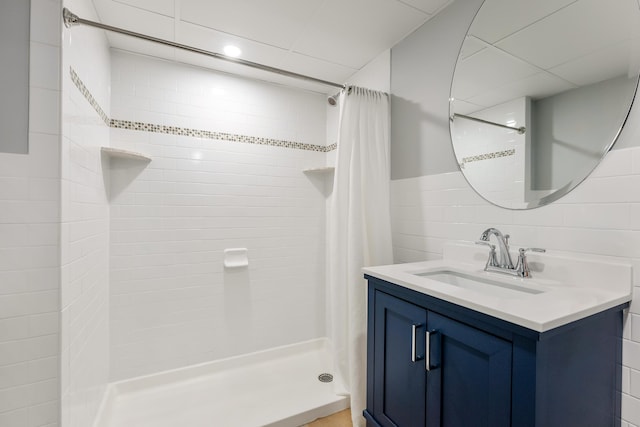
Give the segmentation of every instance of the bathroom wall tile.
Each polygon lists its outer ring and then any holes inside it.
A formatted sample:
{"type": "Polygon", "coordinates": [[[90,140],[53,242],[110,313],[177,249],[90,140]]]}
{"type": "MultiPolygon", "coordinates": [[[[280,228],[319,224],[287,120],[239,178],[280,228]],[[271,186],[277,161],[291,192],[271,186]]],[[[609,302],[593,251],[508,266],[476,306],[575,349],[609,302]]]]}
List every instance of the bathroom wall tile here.
{"type": "Polygon", "coordinates": [[[6,319],[17,316],[22,316],[31,314],[35,314],[55,312],[58,307],[58,290],[53,291],[16,293],[5,295],[0,295],[0,319],[6,319]]]}
{"type": "MultiPolygon", "coordinates": [[[[56,160],[60,157],[60,146],[58,142],[58,135],[53,135],[41,134],[33,132],[29,134],[29,162],[25,165],[21,172],[16,171],[11,168],[11,175],[15,174],[19,176],[22,174],[28,174],[28,176],[36,178],[59,178],[60,174],[60,162],[56,160]]],[[[18,162],[18,166],[21,166],[18,162]]]]}
{"type": "MultiPolygon", "coordinates": [[[[220,358],[282,344],[324,336],[325,182],[303,174],[302,169],[325,165],[326,153],[165,134],[111,129],[112,143],[151,155],[153,162],[137,170],[129,162],[111,168],[110,278],[111,354],[112,379],[118,379],[220,358]],[[224,248],[243,247],[249,248],[249,269],[236,272],[223,269],[224,248]]],[[[136,117],[166,125],[190,127],[325,145],[325,97],[170,63],[118,53],[113,55],[112,117],[136,117]]]]}
{"type": "Polygon", "coordinates": [[[632,174],[636,175],[640,173],[640,151],[639,151],[635,149],[630,149],[631,153],[630,153],[632,161],[632,174]]]}
{"type": "Polygon", "coordinates": [[[563,203],[609,203],[632,202],[639,196],[635,194],[634,190],[640,182],[640,176],[636,175],[623,175],[625,176],[602,177],[598,177],[587,179],[567,195],[561,199],[563,203]]]}
{"type": "Polygon", "coordinates": [[[629,315],[631,326],[631,338],[633,341],[640,342],[640,315],[631,314],[629,315]]]}
{"type": "Polygon", "coordinates": [[[48,401],[50,402],[43,403],[39,405],[34,405],[29,408],[29,421],[30,425],[35,426],[43,426],[58,422],[58,417],[59,405],[57,401],[48,401]]]}
{"type": "Polygon", "coordinates": [[[630,389],[628,393],[633,397],[640,398],[640,371],[633,369],[629,369],[629,375],[630,389]]]}
{"type": "Polygon", "coordinates": [[[622,394],[622,416],[624,420],[631,423],[636,425],[640,423],[640,400],[627,394],[622,394]]]}
{"type": "Polygon", "coordinates": [[[513,212],[513,220],[514,224],[533,226],[557,226],[562,225],[565,214],[565,205],[557,204],[549,205],[530,210],[525,210],[513,212]]]}
{"type": "Polygon", "coordinates": [[[623,350],[623,365],[637,371],[640,370],[640,343],[635,342],[631,341],[624,341],[623,350]]]}
{"type": "Polygon", "coordinates": [[[630,229],[635,230],[640,230],[640,203],[634,203],[630,204],[630,229]]]}
{"type": "Polygon", "coordinates": [[[567,205],[563,206],[564,210],[564,225],[571,227],[598,229],[604,229],[627,230],[631,228],[632,219],[632,210],[629,204],[619,203],[613,204],[593,204],[567,205]]]}
{"type": "Polygon", "coordinates": [[[36,87],[44,89],[59,90],[59,67],[52,67],[51,64],[58,64],[60,59],[60,47],[53,45],[36,42],[30,42],[30,60],[31,64],[30,71],[30,85],[36,87]]]}
{"type": "Polygon", "coordinates": [[[492,205],[485,204],[474,207],[475,216],[472,222],[477,223],[500,224],[510,224],[514,222],[514,212],[510,210],[502,209],[492,205]]]}
{"type": "MultiPolygon", "coordinates": [[[[634,286],[632,292],[633,292],[631,304],[629,310],[629,312],[636,315],[640,315],[640,286],[637,286],[640,281],[635,279],[634,280],[634,286]]],[[[638,263],[636,262],[633,266],[634,272],[634,277],[638,269],[638,263]]]]}
{"type": "Polygon", "coordinates": [[[610,151],[590,175],[590,178],[613,176],[621,176],[633,174],[633,149],[623,149],[610,151]]]}
{"type": "Polygon", "coordinates": [[[29,155],[0,154],[0,249],[2,260],[0,264],[0,405],[0,425],[19,426],[55,424],[57,419],[56,411],[37,409],[41,403],[57,408],[58,388],[50,386],[49,382],[58,383],[58,334],[57,313],[59,309],[59,235],[57,231],[60,215],[60,203],[57,198],[60,179],[59,158],[59,114],[60,92],[58,75],[59,61],[60,20],[50,16],[60,16],[61,4],[60,0],[33,0],[31,6],[32,18],[31,27],[30,118],[29,155]],[[43,415],[29,418],[37,413],[43,415]]]}
{"type": "Polygon", "coordinates": [[[622,379],[621,390],[623,393],[630,394],[631,392],[631,369],[627,367],[623,367],[622,370],[622,379]]]}
{"type": "Polygon", "coordinates": [[[3,413],[0,413],[0,425],[12,426],[17,427],[30,427],[28,420],[28,409],[23,408],[20,409],[3,413]]]}
{"type": "MultiPolygon", "coordinates": [[[[110,52],[103,32],[87,31],[79,37],[78,29],[71,30],[63,29],[62,84],[62,136],[59,196],[61,205],[60,304],[60,375],[58,387],[61,391],[60,401],[55,406],[44,403],[29,414],[31,419],[45,423],[50,413],[61,414],[63,425],[76,426],[92,425],[108,381],[108,272],[109,210],[107,193],[108,179],[108,161],[102,161],[100,146],[110,146],[110,129],[104,119],[110,112],[110,52]],[[79,77],[94,103],[89,103],[76,84],[79,77]]],[[[90,0],[69,0],[67,6],[80,16],[96,20],[97,16],[90,0]]],[[[42,198],[46,192],[43,184],[34,197],[42,198]]],[[[44,319],[36,319],[34,326],[43,327],[44,319]]]]}
{"type": "Polygon", "coordinates": [[[628,309],[623,317],[623,328],[622,333],[623,339],[627,340],[631,340],[632,338],[632,326],[633,328],[632,321],[632,317],[628,311],[628,309]]]}
{"type": "Polygon", "coordinates": [[[60,46],[60,33],[61,21],[51,19],[52,16],[61,16],[62,10],[61,2],[58,0],[31,0],[31,10],[30,35],[31,41],[34,41],[56,46],[60,46]]]}
{"type": "Polygon", "coordinates": [[[60,104],[60,92],[56,90],[37,88],[39,87],[30,87],[29,112],[29,128],[30,132],[43,133],[53,135],[58,135],[60,128],[59,118],[60,104]]]}

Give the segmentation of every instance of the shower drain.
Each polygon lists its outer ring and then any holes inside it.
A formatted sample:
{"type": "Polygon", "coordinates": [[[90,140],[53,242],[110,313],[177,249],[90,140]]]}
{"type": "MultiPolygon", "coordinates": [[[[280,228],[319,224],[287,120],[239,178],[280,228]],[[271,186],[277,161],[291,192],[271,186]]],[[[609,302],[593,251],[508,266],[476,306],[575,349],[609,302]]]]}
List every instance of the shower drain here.
{"type": "Polygon", "coordinates": [[[333,375],[328,373],[323,373],[318,376],[318,380],[325,383],[332,382],[333,380],[333,375]]]}

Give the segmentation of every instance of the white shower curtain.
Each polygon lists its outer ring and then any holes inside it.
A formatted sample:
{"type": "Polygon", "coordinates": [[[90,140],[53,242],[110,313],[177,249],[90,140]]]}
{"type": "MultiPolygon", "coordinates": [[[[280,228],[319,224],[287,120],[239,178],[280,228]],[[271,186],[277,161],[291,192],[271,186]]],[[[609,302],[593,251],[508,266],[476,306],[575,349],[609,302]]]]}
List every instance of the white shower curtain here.
{"type": "Polygon", "coordinates": [[[342,92],[336,168],[329,216],[328,293],[329,332],[333,350],[336,391],[340,394],[350,394],[352,417],[355,427],[365,426],[362,413],[366,403],[366,283],[360,268],[366,266],[392,264],[392,251],[389,198],[390,163],[389,150],[389,100],[387,94],[357,87],[349,87],[342,92]]]}

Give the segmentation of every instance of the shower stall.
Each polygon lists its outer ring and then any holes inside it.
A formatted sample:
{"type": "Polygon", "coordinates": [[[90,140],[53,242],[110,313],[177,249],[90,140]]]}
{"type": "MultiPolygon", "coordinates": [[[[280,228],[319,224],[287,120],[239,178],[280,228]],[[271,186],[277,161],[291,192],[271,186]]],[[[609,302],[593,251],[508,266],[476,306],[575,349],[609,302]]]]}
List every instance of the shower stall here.
{"type": "MultiPolygon", "coordinates": [[[[335,147],[335,135],[329,135],[327,95],[234,76],[183,63],[110,49],[103,32],[83,25],[62,29],[62,276],[62,424],[95,427],[199,425],[252,425],[297,426],[348,407],[348,397],[335,395],[332,384],[320,381],[318,375],[331,372],[325,317],[326,204],[331,188],[332,172],[325,167],[335,147]]],[[[78,15],[94,18],[89,2],[68,2],[78,15]]]]}

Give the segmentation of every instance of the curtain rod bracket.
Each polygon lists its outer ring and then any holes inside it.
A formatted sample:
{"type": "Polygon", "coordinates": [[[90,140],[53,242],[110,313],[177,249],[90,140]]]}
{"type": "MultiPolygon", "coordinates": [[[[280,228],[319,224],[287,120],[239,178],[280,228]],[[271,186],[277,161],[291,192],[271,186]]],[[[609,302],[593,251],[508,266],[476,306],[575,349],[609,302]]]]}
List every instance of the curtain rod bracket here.
{"type": "Polygon", "coordinates": [[[69,9],[65,8],[63,8],[63,19],[65,27],[69,28],[73,26],[78,25],[80,24],[78,16],[72,13],[69,9]]]}

